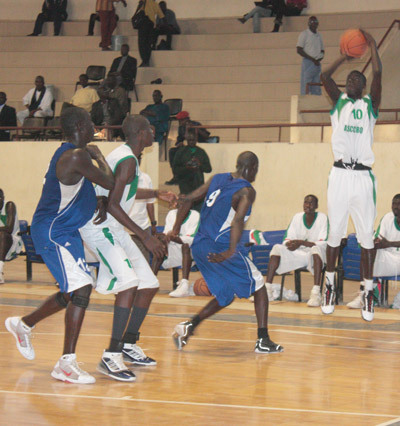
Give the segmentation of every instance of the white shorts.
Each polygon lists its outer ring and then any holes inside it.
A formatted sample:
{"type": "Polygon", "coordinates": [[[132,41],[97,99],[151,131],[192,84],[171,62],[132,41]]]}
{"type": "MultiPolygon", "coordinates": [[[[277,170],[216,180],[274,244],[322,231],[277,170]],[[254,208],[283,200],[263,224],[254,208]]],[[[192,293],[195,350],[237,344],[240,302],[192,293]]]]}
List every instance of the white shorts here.
{"type": "Polygon", "coordinates": [[[16,254],[19,254],[22,250],[22,241],[20,236],[12,235],[13,242],[5,257],[5,260],[9,260],[13,258],[16,254]]]}
{"type": "Polygon", "coordinates": [[[377,252],[374,264],[373,273],[373,277],[400,276],[400,250],[399,252],[386,249],[378,249],[377,252]]]}
{"type": "Polygon", "coordinates": [[[305,268],[314,275],[314,266],[313,255],[316,254],[321,258],[323,265],[326,263],[326,247],[322,247],[318,245],[311,247],[301,247],[294,251],[290,251],[284,244],[277,244],[273,246],[270,255],[280,256],[280,261],[278,269],[275,271],[279,274],[282,274],[302,268],[305,268]]]}
{"type": "Polygon", "coordinates": [[[372,172],[367,170],[357,171],[333,167],[330,173],[328,183],[328,207],[329,227],[328,245],[332,247],[338,247],[347,230],[349,214],[353,221],[356,231],[358,240],[361,246],[366,249],[374,249],[373,236],[374,224],[376,217],[376,179],[372,172]]]}
{"type": "Polygon", "coordinates": [[[115,294],[133,287],[138,287],[138,289],[149,288],[158,288],[160,284],[140,250],[132,240],[129,234],[122,228],[97,226],[90,223],[81,228],[80,230],[85,246],[91,250],[100,263],[100,268],[95,288],[99,293],[106,294],[115,294]]]}
{"type": "Polygon", "coordinates": [[[171,241],[168,245],[168,253],[167,258],[163,261],[162,266],[165,269],[173,268],[182,266],[183,257],[182,256],[182,244],[176,243],[171,241]]]}

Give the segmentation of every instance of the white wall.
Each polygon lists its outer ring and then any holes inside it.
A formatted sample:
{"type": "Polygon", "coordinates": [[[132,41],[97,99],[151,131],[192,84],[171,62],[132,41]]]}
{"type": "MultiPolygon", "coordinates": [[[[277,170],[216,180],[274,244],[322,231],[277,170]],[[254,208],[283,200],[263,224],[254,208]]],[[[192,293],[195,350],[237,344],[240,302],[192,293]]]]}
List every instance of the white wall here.
{"type": "MultiPolygon", "coordinates": [[[[229,17],[242,15],[253,7],[255,3],[251,0],[167,0],[168,6],[176,12],[178,18],[229,17]]],[[[398,9],[400,4],[400,0],[308,0],[309,6],[306,14],[319,14],[324,13],[390,10],[398,9]]],[[[41,7],[43,0],[0,0],[0,20],[34,20],[41,7]]],[[[86,20],[95,7],[95,0],[68,0],[68,11],[70,20],[86,20]]],[[[129,19],[133,14],[136,8],[138,1],[134,0],[127,0],[128,6],[126,9],[121,5],[117,5],[118,13],[123,20],[129,19]]]]}

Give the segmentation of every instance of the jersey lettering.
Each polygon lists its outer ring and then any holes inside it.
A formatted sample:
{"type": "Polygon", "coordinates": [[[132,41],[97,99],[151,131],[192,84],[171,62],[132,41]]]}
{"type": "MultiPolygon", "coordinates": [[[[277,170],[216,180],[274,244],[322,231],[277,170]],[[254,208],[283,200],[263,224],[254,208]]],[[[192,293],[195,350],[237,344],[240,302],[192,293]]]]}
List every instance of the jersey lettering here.
{"type": "Polygon", "coordinates": [[[209,197],[206,202],[207,207],[211,207],[215,202],[217,198],[221,192],[221,190],[219,189],[211,193],[209,197]]]}
{"type": "Polygon", "coordinates": [[[90,272],[89,268],[85,260],[81,258],[78,258],[77,263],[80,268],[84,271],[86,272],[90,272]]]}
{"type": "Polygon", "coordinates": [[[362,119],[363,113],[362,114],[362,110],[358,109],[355,109],[353,110],[352,111],[352,112],[354,119],[360,119],[358,120],[362,119]]]}

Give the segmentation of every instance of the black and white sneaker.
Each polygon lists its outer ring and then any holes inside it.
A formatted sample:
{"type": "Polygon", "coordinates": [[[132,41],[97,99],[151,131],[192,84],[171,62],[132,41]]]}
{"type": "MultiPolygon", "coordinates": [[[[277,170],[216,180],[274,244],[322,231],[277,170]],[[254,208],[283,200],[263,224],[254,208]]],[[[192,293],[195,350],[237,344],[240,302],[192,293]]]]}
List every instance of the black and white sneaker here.
{"type": "Polygon", "coordinates": [[[144,352],[138,345],[125,343],[122,350],[123,356],[123,361],[133,364],[137,365],[146,366],[154,366],[158,363],[153,359],[147,356],[144,352]]]}
{"type": "Polygon", "coordinates": [[[176,326],[172,335],[172,337],[176,346],[177,346],[178,350],[182,350],[184,345],[186,345],[189,338],[193,333],[194,328],[192,323],[190,321],[186,321],[181,323],[176,326]]]}
{"type": "Polygon", "coordinates": [[[261,338],[257,339],[255,347],[255,352],[258,353],[268,354],[275,353],[283,352],[284,348],[280,345],[273,342],[267,337],[268,338],[261,338]]]}
{"type": "Polygon", "coordinates": [[[335,306],[335,301],[336,295],[335,290],[333,285],[326,283],[323,297],[321,307],[321,309],[324,314],[331,314],[334,312],[335,306]]]}
{"type": "Polygon", "coordinates": [[[363,307],[361,308],[361,312],[362,318],[366,321],[370,322],[373,320],[374,316],[374,298],[373,291],[371,290],[369,291],[364,291],[363,298],[363,307]]]}
{"type": "Polygon", "coordinates": [[[100,362],[97,367],[97,371],[119,381],[132,382],[136,380],[135,374],[127,368],[123,361],[122,352],[108,352],[104,351],[102,358],[100,362]]]}

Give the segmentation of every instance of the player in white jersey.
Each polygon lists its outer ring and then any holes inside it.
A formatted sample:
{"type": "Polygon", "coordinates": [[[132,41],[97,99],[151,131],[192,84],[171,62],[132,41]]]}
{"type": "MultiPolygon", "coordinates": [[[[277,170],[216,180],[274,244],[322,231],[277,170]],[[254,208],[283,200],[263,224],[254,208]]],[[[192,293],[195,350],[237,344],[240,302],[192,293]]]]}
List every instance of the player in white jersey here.
{"type": "MultiPolygon", "coordinates": [[[[320,212],[316,212],[318,205],[318,198],[314,195],[307,195],[304,199],[303,208],[304,212],[297,213],[293,218],[286,232],[283,243],[274,245],[271,251],[267,274],[267,290],[272,297],[272,283],[275,273],[282,274],[301,268],[307,268],[314,276],[314,283],[308,303],[308,306],[318,307],[321,303],[320,284],[322,269],[326,261],[326,249],[328,233],[328,223],[327,216],[320,212]]],[[[269,299],[272,300],[269,294],[269,299]]]]}
{"type": "Polygon", "coordinates": [[[9,260],[15,255],[20,253],[22,249],[22,243],[21,238],[18,234],[19,230],[19,223],[15,204],[11,201],[6,202],[4,198],[4,193],[2,189],[0,189],[0,284],[5,283],[3,273],[4,261],[9,260]]]}
{"type": "Polygon", "coordinates": [[[157,274],[161,265],[165,269],[178,267],[182,267],[182,279],[177,282],[177,288],[168,294],[172,297],[184,297],[194,295],[193,290],[190,289],[189,276],[192,263],[192,257],[190,248],[199,225],[200,215],[196,210],[189,210],[189,211],[181,226],[177,236],[170,235],[176,220],[178,201],[172,204],[173,209],[168,212],[165,221],[164,233],[156,235],[168,246],[167,258],[154,258],[152,268],[155,274],[157,274]]]}
{"type": "MultiPolygon", "coordinates": [[[[373,275],[375,277],[383,277],[400,276],[400,194],[398,194],[393,197],[392,204],[392,211],[383,216],[381,220],[375,235],[374,245],[376,250],[376,255],[374,264],[373,275]]],[[[361,282],[359,293],[356,298],[347,304],[348,307],[356,309],[357,308],[362,308],[364,291],[365,291],[363,282],[361,282]]]]}
{"type": "Polygon", "coordinates": [[[371,168],[375,158],[372,151],[373,129],[377,118],[382,89],[381,85],[382,67],[375,41],[369,33],[363,32],[371,51],[372,69],[373,76],[369,95],[363,97],[363,92],[366,86],[366,77],[358,71],[353,71],[347,76],[345,93],[341,93],[332,77],[333,74],[348,58],[342,54],[337,60],[321,74],[321,80],[325,89],[335,106],[331,112],[332,131],[332,148],[334,156],[334,166],[330,172],[328,186],[328,214],[330,226],[327,251],[326,285],[321,307],[323,314],[330,314],[334,312],[335,296],[334,269],[339,252],[341,239],[347,228],[348,218],[350,213],[356,229],[358,240],[361,246],[361,273],[365,288],[363,308],[361,312],[363,320],[372,321],[374,316],[373,299],[373,267],[374,253],[373,230],[376,213],[376,183],[371,168]]]}
{"type": "Polygon", "coordinates": [[[84,242],[100,261],[100,269],[95,289],[102,294],[116,293],[111,343],[104,352],[97,371],[121,381],[135,381],[135,375],[125,366],[123,359],[134,364],[145,365],[156,365],[155,360],[147,357],[136,343],[139,338],[139,329],[146,315],[151,302],[159,287],[159,283],[145,258],[124,227],[135,233],[155,256],[164,256],[165,248],[159,240],[143,231],[129,216],[135,197],[143,199],[156,197],[170,202],[173,194],[151,189],[138,189],[139,166],[137,158],[144,148],[153,145],[153,131],[147,119],[142,116],[128,116],[123,123],[123,131],[126,137],[126,143],[118,147],[105,158],[114,174],[115,184],[111,191],[107,191],[100,187],[96,188],[97,196],[108,196],[108,213],[106,219],[98,225],[90,221],[80,231],[84,242]]]}

